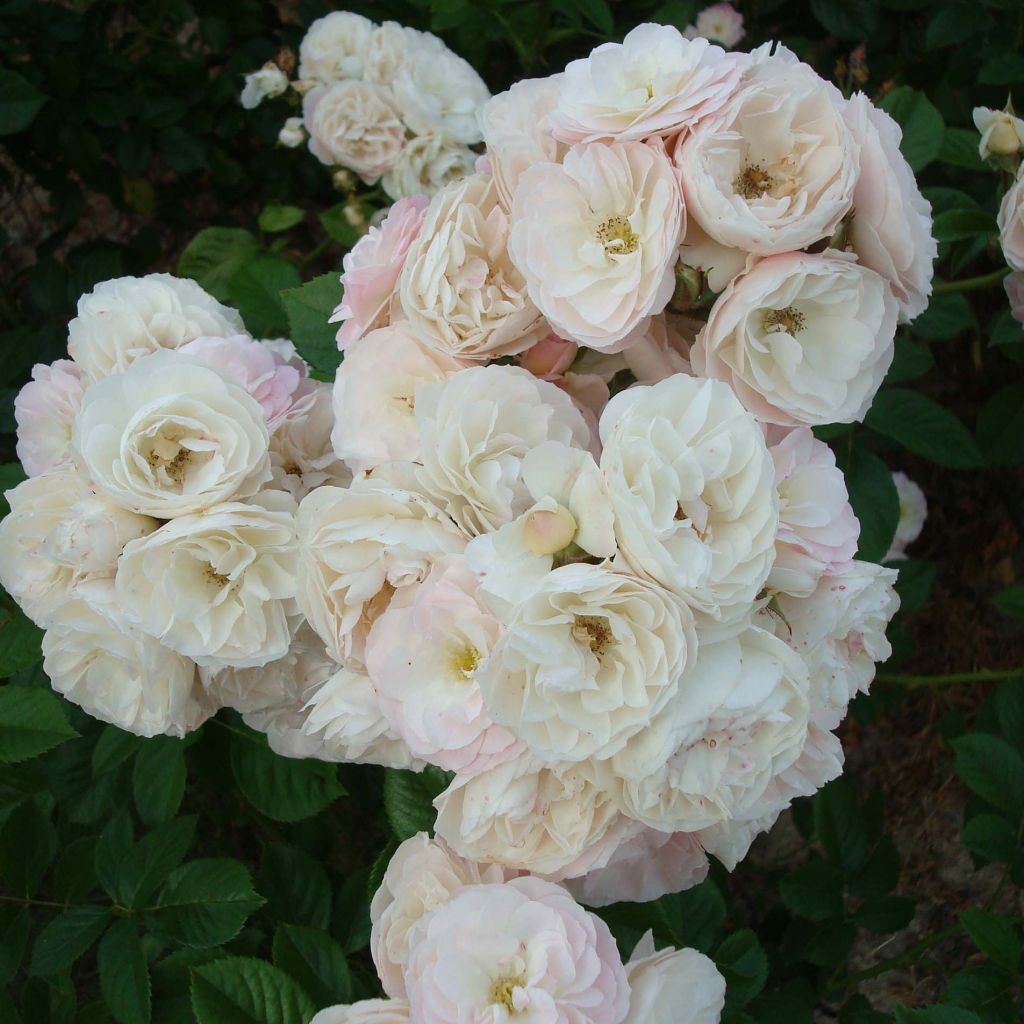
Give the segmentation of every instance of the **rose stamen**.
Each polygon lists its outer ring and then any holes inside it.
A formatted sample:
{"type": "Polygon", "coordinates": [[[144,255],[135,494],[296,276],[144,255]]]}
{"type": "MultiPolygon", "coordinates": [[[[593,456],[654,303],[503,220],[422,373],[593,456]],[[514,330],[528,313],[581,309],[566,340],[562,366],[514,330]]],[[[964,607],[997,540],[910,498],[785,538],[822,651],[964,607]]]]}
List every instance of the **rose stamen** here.
{"type": "Polygon", "coordinates": [[[614,216],[607,219],[598,226],[596,233],[597,240],[601,243],[608,255],[623,255],[635,252],[639,247],[639,238],[632,228],[627,218],[620,216],[614,216]]]}
{"type": "Polygon", "coordinates": [[[210,582],[221,588],[229,582],[229,577],[228,575],[217,572],[211,564],[208,564],[204,572],[205,579],[210,582]]]}
{"type": "Polygon", "coordinates": [[[594,615],[576,615],[571,631],[574,639],[589,646],[590,650],[599,657],[603,655],[609,647],[614,646],[617,642],[606,618],[594,615]]]}
{"type": "Polygon", "coordinates": [[[745,199],[750,200],[761,197],[770,192],[777,184],[776,179],[759,164],[748,164],[733,181],[733,187],[739,196],[745,199]]]}
{"type": "Polygon", "coordinates": [[[460,678],[467,681],[471,680],[477,669],[481,660],[480,652],[472,645],[468,643],[452,651],[449,660],[449,664],[456,678],[460,678]]]}
{"type": "Polygon", "coordinates": [[[523,974],[498,977],[494,983],[491,993],[491,1005],[502,1005],[510,1013],[517,1013],[520,1008],[516,1005],[514,994],[516,989],[521,989],[525,986],[526,980],[523,974]]]}
{"type": "Polygon", "coordinates": [[[783,332],[793,336],[806,326],[805,316],[795,306],[788,306],[782,309],[767,310],[764,317],[763,328],[766,332],[777,333],[783,332]]]}

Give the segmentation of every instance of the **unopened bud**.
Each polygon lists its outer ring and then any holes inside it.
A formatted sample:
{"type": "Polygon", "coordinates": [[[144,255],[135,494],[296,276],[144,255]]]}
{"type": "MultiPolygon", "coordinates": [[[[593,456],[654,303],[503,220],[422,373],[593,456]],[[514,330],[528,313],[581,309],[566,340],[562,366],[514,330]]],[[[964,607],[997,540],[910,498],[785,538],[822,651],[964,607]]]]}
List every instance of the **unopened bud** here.
{"type": "Polygon", "coordinates": [[[536,555],[551,555],[564,549],[571,543],[577,531],[577,522],[568,509],[559,506],[553,510],[538,510],[528,514],[525,526],[525,541],[530,550],[536,555]]]}
{"type": "Polygon", "coordinates": [[[333,186],[337,191],[346,192],[351,192],[355,187],[355,178],[351,171],[341,168],[333,172],[332,179],[333,186]]]}
{"type": "Polygon", "coordinates": [[[360,203],[354,198],[344,204],[342,211],[346,221],[354,228],[365,233],[368,229],[368,224],[364,212],[360,203]]]}
{"type": "Polygon", "coordinates": [[[680,262],[675,269],[676,284],[671,301],[672,308],[678,311],[686,310],[693,306],[698,304],[704,292],[706,283],[704,274],[699,270],[687,264],[680,262]]]}

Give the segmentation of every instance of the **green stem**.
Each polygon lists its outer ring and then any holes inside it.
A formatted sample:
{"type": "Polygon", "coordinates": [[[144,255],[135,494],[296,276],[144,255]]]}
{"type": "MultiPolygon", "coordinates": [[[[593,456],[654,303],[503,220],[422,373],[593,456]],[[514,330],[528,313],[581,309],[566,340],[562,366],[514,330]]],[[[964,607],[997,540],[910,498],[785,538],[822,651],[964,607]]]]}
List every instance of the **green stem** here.
{"type": "Polygon", "coordinates": [[[958,923],[924,938],[900,954],[882,961],[867,969],[835,980],[832,984],[832,989],[843,989],[878,976],[890,970],[917,962],[919,955],[926,950],[944,940],[959,934],[963,927],[958,923]]]}
{"type": "Polygon", "coordinates": [[[10,903],[14,903],[26,906],[34,906],[50,908],[65,911],[69,908],[70,904],[44,900],[35,899],[30,897],[22,897],[0,894],[0,901],[10,903]]]}
{"type": "Polygon", "coordinates": [[[314,262],[320,256],[333,244],[333,239],[328,235],[317,244],[301,261],[301,268],[304,269],[314,262]]]}
{"type": "Polygon", "coordinates": [[[988,274],[966,279],[942,282],[936,283],[933,287],[933,294],[937,295],[961,292],[980,290],[997,285],[1010,273],[1010,267],[1004,267],[988,274]]]}
{"type": "Polygon", "coordinates": [[[951,684],[974,682],[991,682],[1024,677],[1024,666],[1011,669],[1001,670],[985,670],[935,675],[919,675],[895,673],[880,673],[876,675],[876,681],[909,686],[937,686],[951,684]]]}

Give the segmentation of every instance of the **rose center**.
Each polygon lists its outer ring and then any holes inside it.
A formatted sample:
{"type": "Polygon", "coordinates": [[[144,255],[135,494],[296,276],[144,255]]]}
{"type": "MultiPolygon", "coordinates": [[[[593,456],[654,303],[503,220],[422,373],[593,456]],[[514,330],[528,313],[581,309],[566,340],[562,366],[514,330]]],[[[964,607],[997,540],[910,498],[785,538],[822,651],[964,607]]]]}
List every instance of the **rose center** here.
{"type": "Polygon", "coordinates": [[[607,619],[602,616],[588,615],[576,615],[572,628],[572,635],[576,641],[587,645],[593,653],[600,657],[611,647],[615,645],[616,641],[607,619]]]}
{"type": "Polygon", "coordinates": [[[223,588],[229,581],[229,576],[216,571],[212,565],[208,564],[204,572],[205,579],[219,588],[223,588]]]}
{"type": "Polygon", "coordinates": [[[516,1013],[522,1007],[516,1005],[515,990],[524,988],[526,981],[524,974],[502,976],[495,980],[492,988],[490,1000],[492,1005],[501,1005],[511,1013],[516,1013]]]}
{"type": "Polygon", "coordinates": [[[749,200],[761,197],[770,192],[777,184],[776,180],[761,164],[747,164],[733,181],[733,186],[737,194],[743,198],[749,200]]]}
{"type": "Polygon", "coordinates": [[[633,230],[627,218],[620,216],[613,216],[602,222],[597,228],[596,237],[608,255],[623,255],[635,252],[639,247],[639,238],[633,230]]]}
{"type": "Polygon", "coordinates": [[[466,680],[471,680],[480,663],[480,652],[472,645],[468,643],[455,649],[450,653],[449,664],[455,677],[466,680]]]}
{"type": "Polygon", "coordinates": [[[182,433],[172,431],[158,435],[153,439],[151,447],[145,457],[150,467],[158,477],[162,474],[176,487],[183,488],[186,474],[199,463],[209,459],[209,453],[194,450],[181,443],[182,433]]]}
{"type": "Polygon", "coordinates": [[[783,332],[793,336],[806,326],[805,315],[793,306],[788,306],[782,309],[773,309],[765,311],[763,328],[766,332],[775,333],[783,332]]]}

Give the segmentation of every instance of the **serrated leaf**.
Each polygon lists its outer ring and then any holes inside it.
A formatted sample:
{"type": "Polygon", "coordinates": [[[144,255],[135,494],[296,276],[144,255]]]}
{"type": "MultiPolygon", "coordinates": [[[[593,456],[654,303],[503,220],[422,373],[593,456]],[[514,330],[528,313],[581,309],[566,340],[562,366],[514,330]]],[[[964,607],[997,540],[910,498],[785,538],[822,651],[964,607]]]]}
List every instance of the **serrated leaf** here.
{"type": "Polygon", "coordinates": [[[142,747],[145,741],[140,737],[120,729],[112,725],[106,725],[103,730],[93,749],[92,760],[93,775],[98,776],[118,768],[142,747]]]}
{"type": "Polygon", "coordinates": [[[257,877],[257,888],[268,903],[268,912],[274,920],[326,929],[329,923],[333,897],[329,878],[322,865],[300,848],[281,842],[267,844],[264,848],[257,877]]]}
{"type": "Polygon", "coordinates": [[[295,264],[286,259],[269,255],[261,255],[242,264],[229,280],[228,289],[231,303],[238,308],[249,331],[257,337],[279,335],[287,332],[288,318],[281,296],[282,291],[297,288],[301,283],[301,276],[295,264]]]}
{"type": "Polygon", "coordinates": [[[719,935],[726,918],[726,907],[722,894],[713,880],[707,878],[698,885],[679,893],[671,893],[659,898],[656,906],[680,946],[691,946],[706,954],[710,951],[719,935]]]}
{"type": "Polygon", "coordinates": [[[0,984],[6,983],[14,977],[20,966],[27,943],[30,927],[29,911],[26,906],[0,905],[0,984]]]}
{"type": "Polygon", "coordinates": [[[938,157],[939,161],[954,166],[976,171],[985,171],[985,165],[979,154],[979,137],[976,131],[968,129],[946,127],[938,157]]]}
{"type": "Polygon", "coordinates": [[[283,971],[263,961],[235,956],[196,968],[193,972],[191,988],[193,1010],[198,1024],[306,1024],[317,1010],[307,994],[283,971]]]}
{"type": "Polygon", "coordinates": [[[149,970],[135,921],[123,920],[114,924],[102,939],[98,952],[98,965],[101,991],[114,1019],[120,1024],[149,1024],[152,1015],[149,970]]]}
{"type": "Polygon", "coordinates": [[[7,69],[0,69],[0,136],[6,136],[22,131],[30,125],[48,98],[23,76],[7,69]]]}
{"type": "Polygon", "coordinates": [[[155,891],[183,860],[192,844],[196,821],[193,815],[174,819],[159,826],[140,840],[125,859],[118,876],[118,889],[121,900],[126,907],[137,909],[146,906],[155,891]]]}
{"type": "Polygon", "coordinates": [[[924,94],[908,86],[899,86],[885,95],[879,105],[899,123],[903,134],[900,148],[909,165],[915,172],[919,172],[936,158],[941,150],[945,131],[945,124],[941,114],[924,94]]]}
{"type": "Polygon", "coordinates": [[[55,974],[70,966],[96,942],[109,922],[109,909],[104,907],[87,905],[73,908],[50,921],[36,939],[31,960],[31,974],[39,976],[47,976],[55,974]]]}
{"type": "Polygon", "coordinates": [[[143,822],[150,825],[158,824],[173,818],[179,807],[184,793],[187,773],[183,741],[174,738],[162,736],[149,739],[137,755],[133,768],[133,791],[137,811],[143,822]]]}
{"type": "Polygon", "coordinates": [[[21,895],[31,896],[36,892],[53,859],[57,844],[57,835],[54,826],[35,801],[28,801],[12,811],[0,829],[0,877],[7,883],[8,889],[21,895]]]}
{"type": "Polygon", "coordinates": [[[863,560],[879,562],[890,548],[899,520],[899,498],[890,470],[879,457],[861,447],[854,447],[848,458],[840,460],[851,504],[860,524],[857,555],[863,560]]]}
{"type": "Polygon", "coordinates": [[[0,762],[8,763],[21,761],[47,751],[69,739],[79,735],[67,722],[61,700],[49,690],[8,685],[0,688],[0,762]]]}
{"type": "Polygon", "coordinates": [[[780,880],[779,887],[780,896],[784,905],[798,915],[811,921],[820,921],[841,916],[843,912],[843,875],[834,865],[822,860],[812,860],[790,871],[780,880]]]}
{"type": "Polygon", "coordinates": [[[97,879],[112,900],[120,902],[122,898],[120,881],[123,866],[134,850],[134,840],[131,819],[126,810],[121,810],[110,819],[101,833],[95,849],[95,867],[97,879]]]}
{"type": "Polygon", "coordinates": [[[970,432],[957,417],[920,392],[902,388],[888,388],[878,394],[865,419],[867,426],[901,444],[908,450],[942,466],[953,468],[974,468],[982,462],[982,454],[970,432]]]}
{"type": "Polygon", "coordinates": [[[715,951],[714,960],[727,983],[727,1003],[743,1006],[747,1005],[763,988],[768,976],[768,965],[767,958],[754,932],[749,929],[743,929],[727,937],[715,951]]]}
{"type": "Polygon", "coordinates": [[[845,779],[837,779],[818,792],[814,798],[814,819],[816,833],[829,858],[847,873],[857,871],[866,861],[868,846],[862,812],[852,788],[845,779]]]}
{"type": "Polygon", "coordinates": [[[19,608],[10,610],[0,608],[0,677],[8,677],[36,664],[42,660],[41,642],[43,631],[24,615],[19,608]]]}
{"type": "Polygon", "coordinates": [[[1016,823],[1024,810],[1024,761],[1019,753],[1005,740],[984,733],[972,733],[952,741],[955,754],[954,766],[957,775],[970,789],[983,799],[1009,816],[1016,823]]]}
{"type": "Polygon", "coordinates": [[[398,769],[385,769],[384,800],[385,812],[395,837],[401,842],[421,832],[432,834],[436,817],[433,801],[447,786],[447,778],[443,772],[430,767],[419,773],[398,769]]]}
{"type": "Polygon", "coordinates": [[[971,908],[959,914],[959,919],[974,943],[993,963],[1016,975],[1021,953],[1021,940],[1013,923],[1005,917],[976,908],[971,908]]]}
{"type": "Polygon", "coordinates": [[[911,332],[916,336],[930,341],[941,341],[948,340],[977,327],[977,321],[971,305],[963,294],[957,293],[933,295],[926,310],[914,320],[910,327],[911,332]]]}
{"type": "Polygon", "coordinates": [[[1017,465],[1024,462],[1024,383],[1018,382],[998,391],[989,399],[979,415],[976,427],[976,434],[986,462],[990,465],[1017,465]]]}
{"type": "Polygon", "coordinates": [[[893,384],[917,378],[923,375],[934,367],[934,358],[930,350],[926,345],[903,338],[897,338],[894,347],[894,358],[886,377],[886,383],[893,384]]]}
{"type": "Polygon", "coordinates": [[[273,963],[290,975],[319,1006],[349,1003],[353,997],[352,981],[344,951],[338,943],[322,930],[293,924],[280,924],[275,934],[273,944],[273,963]]]}
{"type": "Polygon", "coordinates": [[[281,292],[281,298],[287,313],[291,330],[290,336],[300,355],[315,368],[332,375],[342,360],[336,341],[337,327],[327,322],[342,298],[342,290],[337,273],[329,273],[320,276],[297,288],[281,292]]]}
{"type": "Polygon", "coordinates": [[[179,257],[177,272],[179,276],[190,277],[197,281],[201,286],[223,302],[230,301],[229,285],[232,278],[244,264],[255,258],[260,252],[259,242],[252,233],[244,229],[227,227],[209,227],[201,230],[187,245],[179,257]]]}
{"type": "Polygon", "coordinates": [[[958,241],[981,235],[985,236],[997,234],[998,228],[994,217],[985,211],[977,209],[960,209],[937,214],[934,218],[932,233],[938,242],[949,242],[958,241]]]}

